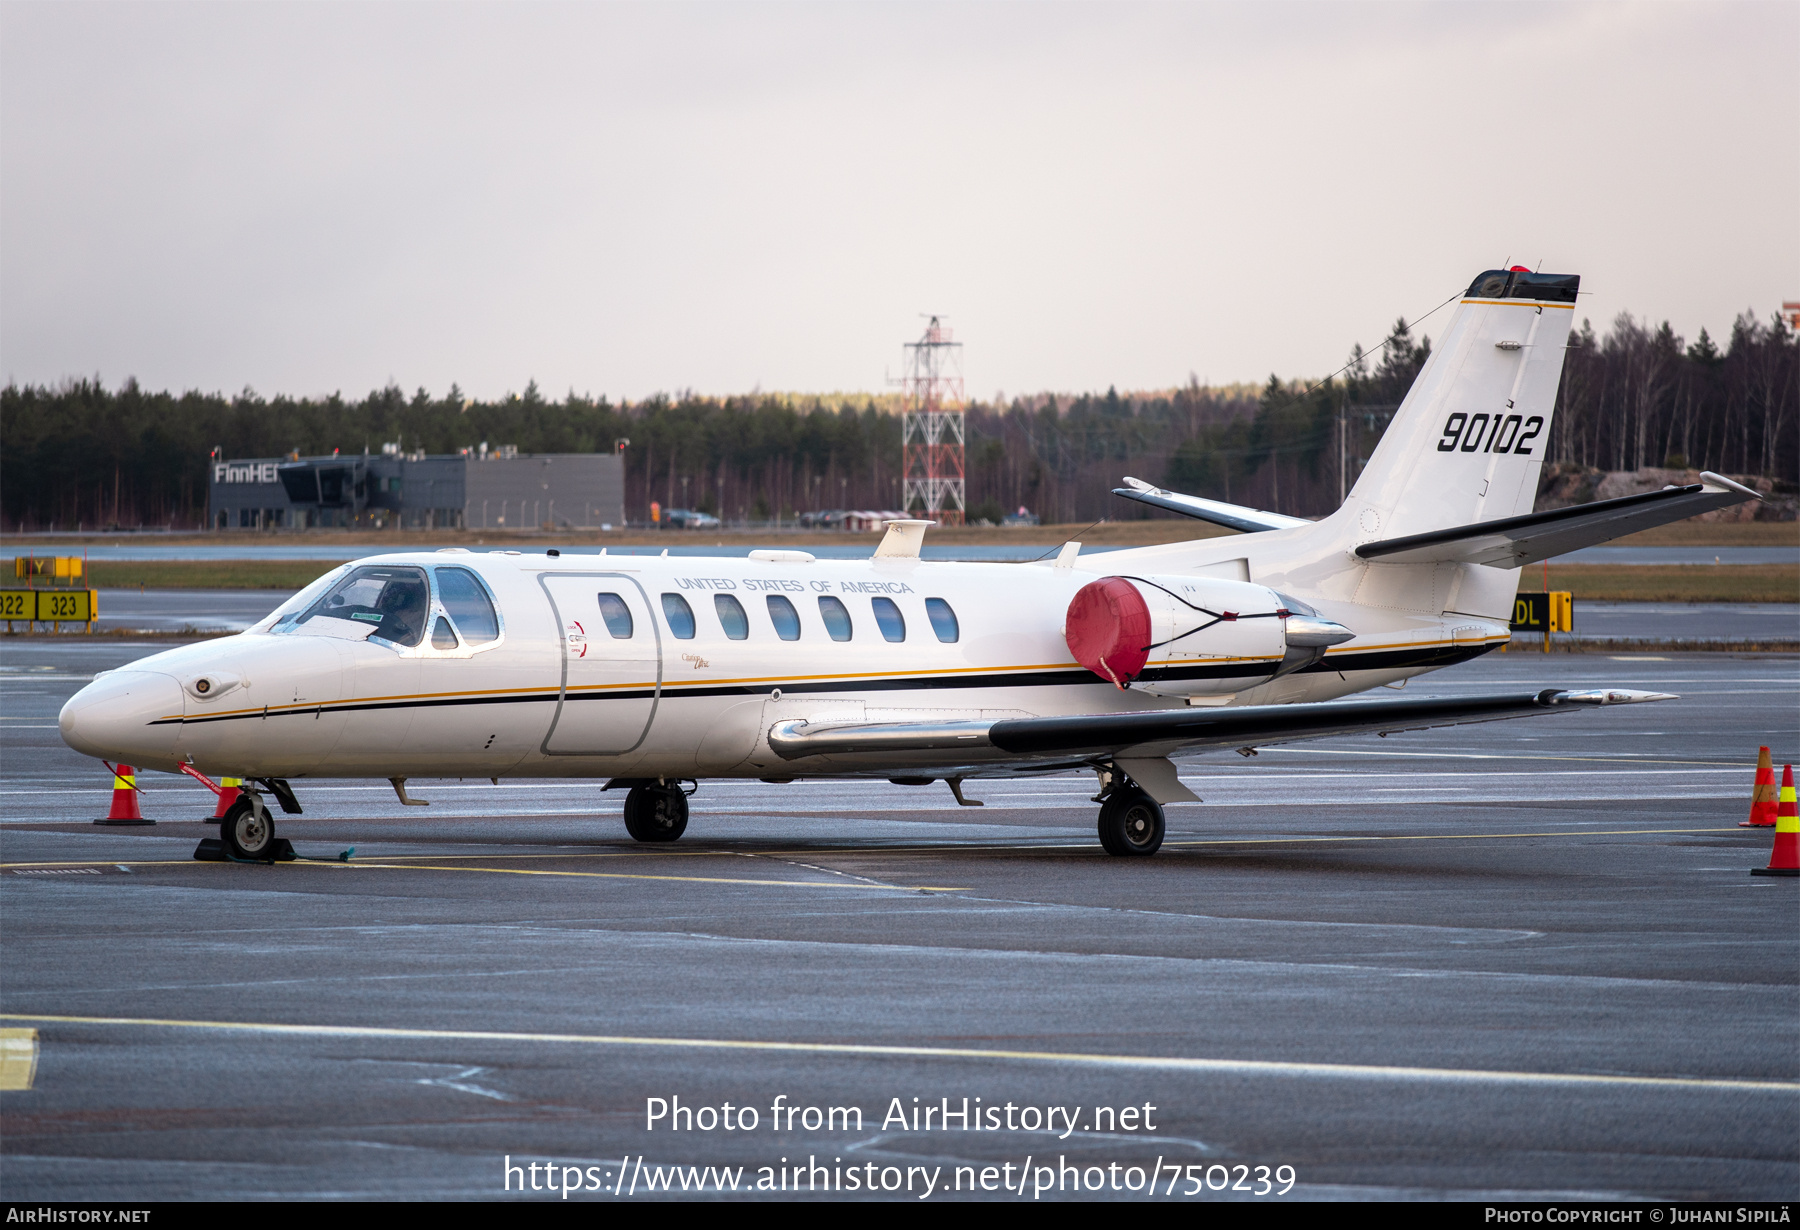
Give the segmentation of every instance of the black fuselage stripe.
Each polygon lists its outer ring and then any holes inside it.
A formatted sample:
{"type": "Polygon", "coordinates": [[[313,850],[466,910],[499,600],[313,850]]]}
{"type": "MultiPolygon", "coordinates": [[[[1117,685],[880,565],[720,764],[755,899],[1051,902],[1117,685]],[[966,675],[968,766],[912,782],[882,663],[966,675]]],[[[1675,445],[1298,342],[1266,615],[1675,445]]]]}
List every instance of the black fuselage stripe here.
{"type": "MultiPolygon", "coordinates": [[[[661,699],[723,697],[764,697],[778,688],[784,695],[1026,687],[1113,686],[1083,668],[1019,674],[1004,673],[789,682],[760,682],[710,686],[664,686],[660,691],[661,699]]],[[[564,699],[556,690],[521,695],[430,697],[358,702],[325,702],[311,707],[161,719],[149,725],[194,724],[318,716],[324,713],[374,712],[387,710],[551,703],[564,699]]],[[[1340,655],[1304,669],[1301,674],[1400,669],[1417,666],[1447,665],[1471,659],[1496,647],[1495,643],[1469,646],[1440,646],[1340,655]]],[[[1255,676],[1268,674],[1274,663],[1178,666],[1160,671],[1157,681],[1255,676]]],[[[568,701],[647,700],[660,696],[655,688],[570,693],[568,701]]]]}

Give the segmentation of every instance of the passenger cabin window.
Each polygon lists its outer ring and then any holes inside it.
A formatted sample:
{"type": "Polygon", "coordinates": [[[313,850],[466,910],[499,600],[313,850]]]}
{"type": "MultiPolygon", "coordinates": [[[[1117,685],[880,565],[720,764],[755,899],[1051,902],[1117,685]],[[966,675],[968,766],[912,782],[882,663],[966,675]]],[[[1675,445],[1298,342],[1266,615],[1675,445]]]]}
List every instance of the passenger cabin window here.
{"type": "Polygon", "coordinates": [[[634,632],[634,621],[629,608],[618,593],[606,592],[597,595],[600,614],[611,636],[616,639],[630,639],[634,632]]]}
{"type": "Polygon", "coordinates": [[[927,614],[939,642],[954,643],[959,640],[959,623],[954,611],[946,601],[940,598],[926,598],[925,603],[927,614]]]}
{"type": "Polygon", "coordinates": [[[433,648],[439,650],[453,650],[458,648],[458,640],[448,620],[441,616],[435,620],[432,632],[431,643],[433,648]]]}
{"type": "Polygon", "coordinates": [[[904,617],[893,600],[883,597],[877,597],[872,600],[873,613],[884,638],[890,642],[904,642],[906,634],[904,617]]]}
{"type": "Polygon", "coordinates": [[[821,596],[818,601],[821,617],[831,638],[835,641],[845,642],[852,639],[853,631],[850,615],[840,599],[830,596],[821,596]]]}
{"type": "Polygon", "coordinates": [[[673,636],[678,639],[694,639],[696,628],[694,615],[688,603],[680,594],[666,593],[660,597],[666,621],[673,636]]]}
{"type": "Polygon", "coordinates": [[[299,625],[323,617],[372,628],[370,635],[400,646],[413,647],[422,641],[429,609],[429,594],[423,569],[413,567],[365,566],[354,569],[295,621],[299,625]]]}
{"type": "Polygon", "coordinates": [[[767,609],[772,624],[779,638],[785,641],[794,641],[801,638],[801,624],[796,610],[790,600],[783,596],[771,595],[766,598],[767,609]]]}
{"type": "Polygon", "coordinates": [[[499,638],[499,623],[493,604],[485,589],[474,573],[464,568],[441,567],[436,570],[440,601],[462,639],[471,645],[483,645],[499,638]]]}
{"type": "Polygon", "coordinates": [[[749,628],[746,612],[737,599],[730,595],[716,594],[714,598],[715,610],[721,625],[727,637],[733,640],[744,640],[748,638],[749,628]]]}

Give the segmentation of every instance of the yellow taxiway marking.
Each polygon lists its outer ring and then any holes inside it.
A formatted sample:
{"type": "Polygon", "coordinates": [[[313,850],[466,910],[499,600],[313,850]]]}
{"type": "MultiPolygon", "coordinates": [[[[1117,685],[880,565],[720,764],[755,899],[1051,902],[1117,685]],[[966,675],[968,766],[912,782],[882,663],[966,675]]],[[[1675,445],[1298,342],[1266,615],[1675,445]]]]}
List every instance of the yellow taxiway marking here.
{"type": "Polygon", "coordinates": [[[1654,765],[1705,766],[1719,768],[1756,768],[1755,762],[1720,761],[1663,760],[1615,757],[1583,757],[1534,754],[1512,754],[1457,752],[1438,752],[1368,749],[1344,750],[1272,746],[1267,750],[1290,753],[1331,756],[1366,756],[1456,760],[1512,760],[1597,763],[1629,768],[1654,765]]]}
{"type": "MultiPolygon", "coordinates": [[[[471,860],[549,860],[553,859],[743,857],[746,853],[731,849],[705,849],[653,851],[623,849],[614,851],[601,850],[570,853],[506,853],[366,855],[352,861],[353,866],[423,860],[442,861],[471,860]]],[[[190,858],[143,860],[97,858],[80,860],[0,863],[0,870],[102,866],[130,867],[171,866],[187,866],[203,861],[190,858]]],[[[296,861],[316,863],[323,862],[338,863],[337,859],[304,858],[296,861]]]]}
{"type": "MultiPolygon", "coordinates": [[[[904,846],[847,846],[743,851],[735,849],[656,852],[613,851],[543,854],[477,854],[372,856],[343,863],[333,859],[304,859],[274,866],[323,866],[361,868],[493,871],[514,874],[561,875],[816,887],[841,887],[831,883],[620,873],[534,871],[525,869],[434,866],[417,860],[447,861],[697,857],[853,856],[981,853],[986,852],[1025,854],[1041,851],[1085,850],[1099,852],[1094,842],[965,845],[956,843],[904,846]]],[[[1738,826],[1716,827],[1480,833],[1365,835],[1290,835],[1221,839],[1175,839],[1165,841],[1164,848],[1186,846],[1435,840],[1477,840],[1673,834],[1743,834],[1738,826]]],[[[198,865],[193,859],[145,860],[92,859],[50,862],[0,863],[0,870],[101,866],[142,867],[198,865]]],[[[966,887],[863,885],[903,891],[973,891],[966,887]]]]}
{"type": "Polygon", "coordinates": [[[869,888],[905,892],[949,892],[972,891],[968,888],[916,885],[890,885],[861,880],[808,881],[644,874],[439,865],[420,863],[393,863],[376,860],[364,861],[345,862],[305,861],[277,866],[306,866],[357,869],[428,870],[535,876],[597,878],[813,888],[869,888]]]}
{"type": "Polygon", "coordinates": [[[1232,1059],[975,1048],[587,1034],[426,1029],[150,1018],[16,1014],[0,1014],[0,1019],[42,1023],[255,1032],[278,1035],[350,1038],[433,1040],[758,1051],[831,1055],[1022,1061],[1165,1070],[1340,1079],[1651,1088],[1800,1093],[1800,1081],[1650,1076],[1232,1059]]]}
{"type": "Polygon", "coordinates": [[[31,1089],[34,1081],[38,1050],[37,1030],[33,1028],[0,1028],[0,1091],[31,1089]]]}
{"type": "MultiPolygon", "coordinates": [[[[811,888],[866,888],[902,892],[956,892],[973,891],[966,887],[885,884],[864,880],[799,881],[791,880],[526,869],[522,868],[459,866],[372,858],[343,862],[333,859],[307,859],[256,865],[278,867],[308,867],[347,870],[426,870],[536,876],[595,878],[811,888]]],[[[111,860],[91,860],[80,863],[0,864],[0,870],[23,871],[40,868],[95,866],[192,866],[199,860],[166,860],[123,862],[111,860]]],[[[202,865],[221,866],[231,864],[208,862],[202,865]]],[[[495,856],[463,856],[473,858],[495,856]]]]}
{"type": "Polygon", "coordinates": [[[1298,836],[1284,837],[1166,841],[1164,845],[1199,846],[1203,845],[1402,841],[1425,840],[1472,840],[1615,835],[1685,834],[1698,833],[1738,833],[1738,828],[1710,828],[1703,828],[1561,831],[1500,833],[1298,836]]]}

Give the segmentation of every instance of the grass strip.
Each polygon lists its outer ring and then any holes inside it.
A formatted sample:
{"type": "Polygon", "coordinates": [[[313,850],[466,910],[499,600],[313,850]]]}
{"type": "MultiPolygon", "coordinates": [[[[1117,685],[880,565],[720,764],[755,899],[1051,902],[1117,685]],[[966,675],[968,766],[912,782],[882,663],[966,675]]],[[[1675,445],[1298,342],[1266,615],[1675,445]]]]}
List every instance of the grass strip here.
{"type": "MultiPolygon", "coordinates": [[[[1550,591],[1571,591],[1576,601],[1800,603],[1800,564],[1712,565],[1634,565],[1552,564],[1548,569],[1550,591]]],[[[1521,592],[1538,592],[1542,587],[1543,565],[1531,565],[1524,570],[1520,584],[1521,592]]]]}
{"type": "Polygon", "coordinates": [[[96,588],[194,589],[243,589],[298,590],[338,565],[330,561],[223,560],[219,561],[90,561],[90,585],[96,588]]]}

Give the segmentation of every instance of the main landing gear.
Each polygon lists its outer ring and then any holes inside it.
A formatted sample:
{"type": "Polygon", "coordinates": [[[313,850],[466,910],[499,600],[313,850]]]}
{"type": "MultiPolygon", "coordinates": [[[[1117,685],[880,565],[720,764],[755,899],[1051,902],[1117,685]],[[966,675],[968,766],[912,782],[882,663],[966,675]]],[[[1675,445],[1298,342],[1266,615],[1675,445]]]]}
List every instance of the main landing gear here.
{"type": "Polygon", "coordinates": [[[684,833],[688,818],[687,794],[677,782],[651,781],[631,785],[626,798],[623,813],[626,829],[630,836],[641,842],[674,842],[684,833]]]}
{"type": "Polygon", "coordinates": [[[1098,819],[1098,834],[1102,845],[1109,854],[1117,856],[1146,856],[1155,854],[1164,840],[1165,820],[1161,806],[1137,785],[1118,774],[1101,796],[1102,804],[1098,819]]]}

